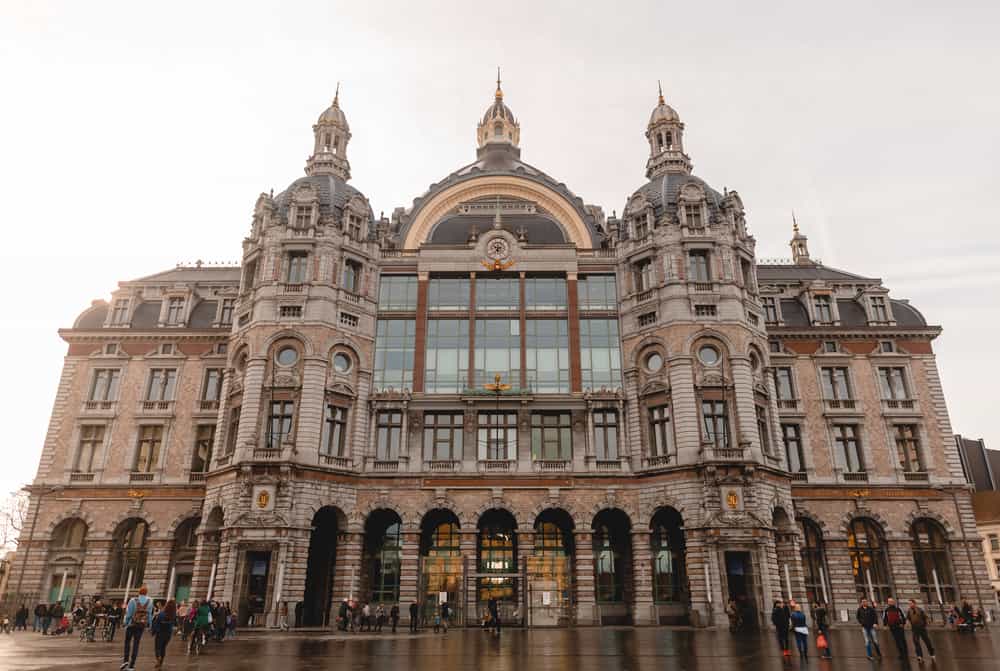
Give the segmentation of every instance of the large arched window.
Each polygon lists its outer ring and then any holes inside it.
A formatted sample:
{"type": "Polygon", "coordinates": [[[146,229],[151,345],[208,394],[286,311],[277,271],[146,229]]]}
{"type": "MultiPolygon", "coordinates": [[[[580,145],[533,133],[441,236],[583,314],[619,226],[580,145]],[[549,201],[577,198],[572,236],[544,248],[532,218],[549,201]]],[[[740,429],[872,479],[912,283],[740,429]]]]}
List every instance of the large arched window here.
{"type": "Polygon", "coordinates": [[[81,549],[85,546],[87,531],[87,525],[83,520],[76,518],[63,521],[57,528],[52,535],[51,544],[52,549],[81,549]]]}
{"type": "Polygon", "coordinates": [[[664,508],[657,511],[652,520],[651,547],[653,562],[653,598],[656,603],[676,602],[685,600],[686,579],[685,572],[685,543],[683,525],[680,514],[674,508],[664,508]]]}
{"type": "Polygon", "coordinates": [[[515,535],[516,521],[509,512],[499,509],[492,509],[483,514],[480,520],[477,553],[479,574],[495,574],[497,575],[480,577],[478,586],[479,602],[486,603],[491,597],[503,601],[516,601],[516,583],[511,574],[518,573],[515,535]]]}
{"type": "Polygon", "coordinates": [[[800,523],[803,531],[803,540],[800,551],[808,603],[829,603],[828,595],[825,583],[825,549],[821,530],[815,523],[807,519],[801,519],[800,523]]]}
{"type": "Polygon", "coordinates": [[[420,617],[431,620],[438,607],[441,593],[446,593],[448,601],[453,605],[456,617],[460,617],[460,600],[462,572],[462,563],[459,520],[452,511],[444,509],[436,509],[426,514],[421,523],[421,535],[420,550],[421,562],[420,589],[418,597],[423,609],[420,617]]]}
{"type": "Polygon", "coordinates": [[[109,587],[121,589],[139,586],[143,582],[147,551],[147,542],[149,531],[147,523],[140,519],[130,519],[120,525],[114,536],[114,544],[112,554],[112,569],[109,576],[109,587]]]}
{"type": "Polygon", "coordinates": [[[631,553],[630,523],[626,514],[616,509],[606,509],[597,514],[593,523],[593,550],[595,566],[595,598],[598,603],[619,603],[625,601],[625,585],[631,553]]]}
{"type": "Polygon", "coordinates": [[[924,603],[952,603],[956,597],[956,593],[949,547],[945,533],[939,524],[932,520],[924,518],[913,521],[911,528],[911,540],[919,587],[923,595],[924,603]]]}
{"type": "Polygon", "coordinates": [[[197,533],[201,520],[198,516],[186,520],[179,525],[175,533],[171,555],[171,570],[174,580],[174,592],[167,597],[173,598],[179,603],[190,598],[193,575],[194,562],[197,546],[197,533]]]}
{"type": "Polygon", "coordinates": [[[370,574],[371,601],[376,602],[394,603],[398,601],[399,597],[401,554],[401,521],[397,513],[390,510],[377,510],[370,516],[366,525],[365,536],[366,553],[370,574]]]}
{"type": "MultiPolygon", "coordinates": [[[[573,597],[573,559],[575,548],[573,533],[574,524],[570,515],[564,510],[551,508],[542,512],[535,521],[535,533],[533,553],[527,558],[527,569],[532,583],[554,585],[556,593],[560,601],[556,604],[565,609],[564,615],[570,616],[569,610],[573,597]]],[[[545,591],[550,588],[544,586],[541,590],[545,591]]]]}
{"type": "Polygon", "coordinates": [[[849,524],[848,537],[848,549],[858,598],[871,598],[883,604],[893,593],[888,567],[887,556],[884,538],[878,526],[870,518],[856,518],[849,524]]]}

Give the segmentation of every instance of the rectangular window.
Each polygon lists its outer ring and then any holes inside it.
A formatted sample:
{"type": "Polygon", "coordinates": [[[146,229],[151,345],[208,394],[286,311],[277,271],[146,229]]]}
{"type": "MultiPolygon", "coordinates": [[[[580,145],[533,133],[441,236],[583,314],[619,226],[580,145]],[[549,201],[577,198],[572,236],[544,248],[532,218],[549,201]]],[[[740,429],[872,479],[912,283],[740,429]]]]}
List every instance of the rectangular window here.
{"type": "Polygon", "coordinates": [[[375,390],[380,391],[390,388],[398,390],[410,389],[412,385],[415,333],[415,320],[378,320],[376,334],[374,368],[373,373],[375,390]]]}
{"type": "Polygon", "coordinates": [[[893,341],[881,341],[879,344],[881,353],[895,353],[895,346],[893,341]]]}
{"type": "Polygon", "coordinates": [[[117,400],[119,387],[120,373],[120,369],[95,369],[89,395],[89,400],[94,401],[113,401],[117,400]]]}
{"type": "Polygon", "coordinates": [[[769,343],[769,351],[772,353],[782,353],[782,345],[780,341],[771,340],[769,343]]]}
{"type": "Polygon", "coordinates": [[[518,311],[520,303],[520,283],[517,277],[502,277],[498,278],[476,278],[476,309],[480,311],[518,311]]]}
{"type": "Polygon", "coordinates": [[[801,433],[801,427],[797,424],[781,424],[782,435],[785,448],[788,466],[789,471],[793,473],[804,472],[805,468],[803,447],[801,433]]]}
{"type": "Polygon", "coordinates": [[[768,323],[776,323],[780,320],[778,318],[777,305],[774,297],[762,297],[761,302],[765,317],[765,321],[768,323]]]}
{"type": "Polygon", "coordinates": [[[700,228],[702,225],[702,217],[701,206],[696,204],[686,204],[684,208],[686,216],[686,223],[689,228],[700,228]]]}
{"type": "Polygon", "coordinates": [[[295,227],[301,229],[310,227],[312,222],[312,207],[304,206],[299,205],[295,209],[295,227]]]}
{"type": "Polygon", "coordinates": [[[463,413],[424,413],[424,460],[429,461],[454,461],[461,460],[463,455],[463,413]]]}
{"type": "Polygon", "coordinates": [[[183,316],[185,300],[182,298],[170,298],[168,302],[168,306],[166,322],[173,325],[181,324],[183,320],[183,316]]]}
{"type": "Polygon", "coordinates": [[[878,370],[881,393],[883,400],[908,400],[909,396],[904,367],[880,367],[878,370]]]}
{"type": "Polygon", "coordinates": [[[580,350],[582,383],[583,389],[599,389],[603,387],[611,389],[621,387],[621,359],[618,320],[614,319],[580,319],[580,350]]]}
{"type": "Polygon", "coordinates": [[[564,320],[527,320],[526,325],[526,345],[527,384],[533,391],[541,393],[568,393],[570,384],[569,376],[568,322],[564,320]]]}
{"type": "Polygon", "coordinates": [[[650,457],[663,457],[673,454],[673,440],[670,410],[668,405],[650,408],[650,457]]]}
{"type": "Polygon", "coordinates": [[[704,440],[713,444],[716,449],[728,449],[730,445],[730,435],[726,402],[719,400],[702,400],[702,409],[704,440]]]}
{"type": "Polygon", "coordinates": [[[384,275],[380,278],[378,311],[416,311],[418,281],[416,275],[384,275]]]}
{"type": "Polygon", "coordinates": [[[636,240],[641,240],[647,236],[650,232],[648,218],[644,215],[634,217],[633,222],[634,236],[636,240]]]}
{"type": "Polygon", "coordinates": [[[359,316],[346,312],[341,311],[339,314],[339,320],[340,324],[345,326],[352,327],[357,327],[359,323],[359,316]]]}
{"type": "Polygon", "coordinates": [[[247,262],[244,267],[242,282],[242,292],[247,292],[255,287],[256,275],[258,264],[257,260],[254,259],[247,262]]]}
{"type": "Polygon", "coordinates": [[[343,457],[346,440],[347,424],[347,408],[327,403],[325,407],[320,449],[321,455],[343,457]]]}
{"type": "Polygon", "coordinates": [[[617,310],[617,296],[615,275],[589,275],[581,277],[578,281],[578,302],[581,310],[617,310]]]}
{"type": "Polygon", "coordinates": [[[874,296],[870,298],[873,321],[880,322],[888,322],[889,320],[887,307],[885,298],[881,296],[874,296]]]}
{"type": "Polygon", "coordinates": [[[150,401],[170,401],[174,400],[177,376],[177,369],[152,369],[150,372],[149,382],[145,400],[150,401]]]}
{"type": "Polygon", "coordinates": [[[267,435],[267,449],[281,449],[283,445],[291,436],[294,414],[294,402],[289,400],[271,401],[267,435]]]}
{"type": "Polygon", "coordinates": [[[464,311],[470,308],[470,293],[471,283],[469,278],[430,278],[428,288],[428,310],[445,310],[464,311]]]}
{"type": "Polygon", "coordinates": [[[208,471],[210,463],[215,431],[215,424],[197,425],[196,432],[195,443],[191,471],[193,473],[203,473],[208,471]]]}
{"type": "Polygon", "coordinates": [[[309,258],[307,252],[289,252],[286,258],[287,269],[286,270],[286,282],[289,284],[302,284],[307,281],[308,271],[308,264],[309,258]]]}
{"type": "Polygon", "coordinates": [[[377,412],[376,453],[376,461],[398,461],[402,432],[402,412],[398,410],[377,412]]]}
{"type": "Polygon", "coordinates": [[[351,260],[346,260],[344,264],[342,288],[351,293],[360,294],[360,289],[362,269],[361,265],[355,261],[351,260]]]}
{"type": "Polygon", "coordinates": [[[834,442],[836,463],[844,472],[855,473],[865,472],[857,425],[842,424],[834,426],[834,442]]]}
{"type": "Polygon", "coordinates": [[[112,315],[111,324],[115,326],[127,325],[129,301],[128,299],[117,299],[114,304],[112,315]]]}
{"type": "Polygon", "coordinates": [[[533,460],[571,460],[571,428],[570,413],[532,413],[531,422],[532,430],[531,447],[533,460]]]}
{"type": "Polygon", "coordinates": [[[1000,552],[1000,535],[994,534],[989,534],[990,552],[1000,552]]]}
{"type": "Polygon", "coordinates": [[[356,215],[350,215],[348,221],[349,230],[348,231],[350,238],[356,241],[362,241],[363,232],[362,219],[356,215]]]}
{"type": "Polygon", "coordinates": [[[655,325],[657,321],[657,317],[655,312],[640,314],[637,321],[640,328],[655,325]]]}
{"type": "Polygon", "coordinates": [[[237,445],[239,421],[240,421],[241,409],[240,405],[231,409],[229,415],[229,420],[227,428],[226,451],[226,455],[232,455],[235,451],[237,445]]]}
{"type": "Polygon", "coordinates": [[[849,400],[852,398],[848,375],[848,369],[845,367],[823,367],[821,370],[821,379],[824,399],[829,400],[849,400]]]}
{"type": "Polygon", "coordinates": [[[303,309],[301,305],[281,305],[279,311],[279,316],[283,318],[301,318],[303,313],[303,309]]]}
{"type": "Polygon", "coordinates": [[[709,259],[709,254],[707,250],[691,250],[688,255],[688,280],[695,282],[707,283],[711,281],[709,259]]]}
{"type": "Polygon", "coordinates": [[[520,324],[518,320],[476,320],[474,361],[475,369],[475,386],[479,388],[488,383],[493,383],[496,375],[501,375],[501,382],[520,388],[520,324]]]}
{"type": "Polygon", "coordinates": [[[93,472],[94,461],[97,453],[104,441],[105,429],[104,425],[82,425],[80,432],[80,442],[73,469],[74,472],[90,473],[93,472]]]}
{"type": "Polygon", "coordinates": [[[479,412],[478,417],[478,460],[517,460],[517,413],[511,412],[479,412]]]}
{"type": "Polygon", "coordinates": [[[163,425],[142,425],[139,430],[139,439],[136,457],[132,471],[151,473],[158,465],[162,441],[163,425]]]}
{"type": "Polygon", "coordinates": [[[235,306],[235,299],[223,299],[220,314],[220,323],[223,325],[231,325],[233,321],[234,310],[235,306]]]}
{"type": "Polygon", "coordinates": [[[525,310],[567,310],[567,297],[566,280],[562,278],[526,278],[525,283],[525,310]]]}
{"type": "Polygon", "coordinates": [[[427,321],[426,359],[424,389],[426,393],[459,393],[468,386],[469,338],[469,320],[445,320],[431,319],[427,321]]]}
{"type": "Polygon", "coordinates": [[[768,420],[767,411],[765,407],[761,405],[755,405],[755,412],[756,422],[762,449],[764,454],[771,455],[770,431],[768,420]]]}
{"type": "Polygon", "coordinates": [[[206,401],[219,401],[221,398],[221,394],[223,373],[222,369],[212,368],[206,370],[202,392],[201,400],[206,401]]]}
{"type": "MultiPolygon", "coordinates": [[[[717,317],[717,306],[713,305],[695,305],[695,313],[697,317],[717,317]]],[[[748,313],[748,317],[753,317],[752,313],[748,313]]]]}
{"type": "Polygon", "coordinates": [[[837,341],[823,341],[823,352],[829,354],[837,353],[839,350],[837,341]]]}
{"type": "Polygon", "coordinates": [[[828,324],[833,322],[831,297],[828,295],[816,295],[814,298],[814,320],[819,323],[828,324]]]}
{"type": "Polygon", "coordinates": [[[618,441],[618,413],[614,410],[595,410],[592,415],[594,435],[594,448],[595,456],[598,461],[615,461],[619,460],[618,441]]]}
{"type": "Polygon", "coordinates": [[[790,367],[777,367],[773,369],[776,393],[778,400],[794,400],[796,397],[793,381],[792,370],[790,367]]]}
{"type": "Polygon", "coordinates": [[[918,427],[912,424],[895,425],[895,440],[898,456],[903,471],[910,472],[922,472],[926,470],[921,454],[918,427]]]}
{"type": "Polygon", "coordinates": [[[633,264],[633,274],[636,293],[647,291],[651,289],[655,286],[655,272],[653,264],[650,259],[646,259],[633,264]]]}

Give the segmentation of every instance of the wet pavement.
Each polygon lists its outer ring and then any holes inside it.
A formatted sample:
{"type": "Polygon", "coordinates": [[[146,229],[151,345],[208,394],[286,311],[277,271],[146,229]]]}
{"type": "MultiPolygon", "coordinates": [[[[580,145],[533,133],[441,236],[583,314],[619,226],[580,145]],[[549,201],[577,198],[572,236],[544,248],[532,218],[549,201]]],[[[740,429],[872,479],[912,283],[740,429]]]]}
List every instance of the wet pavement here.
{"type": "MultiPolygon", "coordinates": [[[[201,656],[188,657],[179,638],[171,642],[163,669],[227,671],[295,671],[316,669],[410,671],[457,671],[485,669],[500,671],[638,671],[672,669],[687,671],[844,671],[904,668],[887,633],[883,631],[884,662],[868,662],[860,632],[851,627],[832,632],[833,660],[820,660],[812,648],[808,661],[783,660],[772,635],[732,635],[725,631],[654,628],[580,628],[553,630],[506,630],[498,637],[480,630],[451,630],[447,635],[428,633],[418,635],[242,632],[239,638],[220,644],[210,644],[201,656]]],[[[0,671],[117,670],[121,657],[122,638],[113,643],[81,643],[77,636],[45,637],[29,632],[0,636],[0,671]]],[[[909,668],[939,671],[995,671],[1000,668],[1000,629],[971,636],[938,629],[930,633],[938,652],[936,662],[917,665],[909,635],[910,655],[909,668]]],[[[152,636],[143,636],[137,670],[153,669],[152,636]]]]}

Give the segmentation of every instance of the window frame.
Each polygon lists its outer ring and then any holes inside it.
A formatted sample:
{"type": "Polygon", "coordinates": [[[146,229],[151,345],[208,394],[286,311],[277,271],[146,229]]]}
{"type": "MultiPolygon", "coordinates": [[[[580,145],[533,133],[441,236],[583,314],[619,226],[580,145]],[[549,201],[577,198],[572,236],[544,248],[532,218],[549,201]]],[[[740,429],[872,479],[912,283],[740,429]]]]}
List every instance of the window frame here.
{"type": "Polygon", "coordinates": [[[621,457],[619,451],[619,414],[617,409],[605,408],[595,408],[591,412],[594,446],[594,453],[596,461],[619,461],[621,457]],[[610,450],[608,445],[612,445],[610,450]]]}
{"type": "Polygon", "coordinates": [[[573,455],[572,424],[572,416],[571,412],[555,411],[531,412],[530,426],[531,430],[531,455],[533,461],[570,461],[573,455]]]}
{"type": "Polygon", "coordinates": [[[135,473],[153,473],[158,470],[162,456],[165,428],[162,424],[139,424],[135,455],[131,470],[135,473]]]}
{"type": "Polygon", "coordinates": [[[518,453],[518,412],[509,410],[482,410],[477,413],[477,456],[480,461],[513,461],[517,459],[518,453]]]}
{"type": "Polygon", "coordinates": [[[403,439],[402,428],[404,411],[400,408],[384,408],[378,410],[376,416],[376,429],[375,460],[383,462],[398,462],[403,439]]]}
{"type": "Polygon", "coordinates": [[[423,430],[423,446],[424,460],[429,462],[440,461],[459,461],[463,458],[464,448],[464,413],[460,411],[455,412],[447,411],[428,411],[424,413],[423,430]],[[445,447],[444,453],[440,449],[441,445],[445,447]]]}

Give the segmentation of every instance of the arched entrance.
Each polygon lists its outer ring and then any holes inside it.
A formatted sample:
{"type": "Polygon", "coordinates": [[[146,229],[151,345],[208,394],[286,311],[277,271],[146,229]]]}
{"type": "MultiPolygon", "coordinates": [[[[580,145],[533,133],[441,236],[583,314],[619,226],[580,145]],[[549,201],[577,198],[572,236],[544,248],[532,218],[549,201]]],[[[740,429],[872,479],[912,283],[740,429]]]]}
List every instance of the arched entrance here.
{"type": "Polygon", "coordinates": [[[49,545],[49,558],[50,576],[48,586],[48,603],[60,602],[67,611],[70,607],[76,594],[86,550],[87,525],[82,519],[72,518],[63,521],[54,531],[49,545]]]}
{"type": "Polygon", "coordinates": [[[576,611],[576,588],[573,568],[575,555],[574,526],[572,518],[565,510],[550,508],[539,514],[534,525],[534,539],[533,552],[527,559],[529,613],[527,622],[531,626],[566,626],[574,623],[576,611]]]}
{"type": "Polygon", "coordinates": [[[626,513],[619,509],[605,509],[598,513],[593,520],[593,548],[595,579],[595,600],[598,608],[600,624],[630,624],[632,620],[629,605],[633,597],[632,574],[631,522],[626,513]]]}
{"type": "Polygon", "coordinates": [[[878,525],[871,518],[856,518],[851,521],[848,531],[848,549],[858,598],[868,598],[883,604],[893,593],[884,537],[878,525]]]}
{"type": "Polygon", "coordinates": [[[517,524],[515,519],[509,511],[501,509],[491,509],[482,514],[478,523],[477,546],[477,572],[476,588],[477,615],[485,611],[490,598],[498,600],[502,620],[510,622],[517,607],[519,598],[518,581],[518,564],[516,530],[517,524]]]}
{"type": "Polygon", "coordinates": [[[395,511],[387,509],[378,509],[370,514],[365,525],[363,562],[366,584],[362,587],[361,594],[366,594],[371,602],[384,604],[388,607],[399,602],[401,555],[401,533],[402,521],[395,511]]]}
{"type": "Polygon", "coordinates": [[[333,506],[325,506],[316,512],[312,521],[302,613],[301,626],[328,626],[330,619],[330,612],[332,604],[336,558],[337,536],[346,525],[343,513],[333,506]]]}
{"type": "Polygon", "coordinates": [[[197,532],[201,520],[198,516],[186,520],[178,526],[174,536],[170,562],[170,574],[172,582],[167,586],[168,591],[167,598],[174,598],[178,603],[190,601],[191,597],[191,592],[197,543],[197,532]],[[171,586],[173,591],[169,593],[171,586]]]}
{"type": "Polygon", "coordinates": [[[420,558],[420,585],[418,599],[421,609],[420,616],[423,624],[433,621],[433,616],[442,601],[446,599],[452,608],[452,622],[457,623],[462,622],[463,613],[462,602],[462,585],[464,572],[462,563],[459,519],[452,511],[445,509],[436,509],[427,513],[421,521],[420,558]]]}
{"type": "Polygon", "coordinates": [[[688,620],[688,609],[690,598],[687,587],[686,564],[686,550],[683,521],[679,512],[670,506],[657,510],[650,523],[651,531],[650,539],[652,560],[653,598],[659,624],[686,624],[688,620]]]}
{"type": "Polygon", "coordinates": [[[952,560],[945,531],[938,522],[924,517],[914,521],[911,526],[911,541],[918,585],[923,597],[923,602],[929,604],[935,603],[941,606],[946,603],[954,603],[956,596],[955,582],[952,567],[952,560]]]}
{"type": "Polygon", "coordinates": [[[828,606],[830,605],[828,586],[826,582],[826,567],[825,546],[821,530],[816,523],[808,519],[802,518],[800,522],[803,534],[803,540],[800,550],[801,563],[803,568],[806,596],[809,603],[818,603],[828,606]]]}
{"type": "Polygon", "coordinates": [[[114,534],[108,585],[111,590],[124,594],[126,590],[134,591],[143,583],[147,554],[147,543],[149,532],[148,524],[144,520],[136,518],[131,518],[121,523],[114,534]]]}

